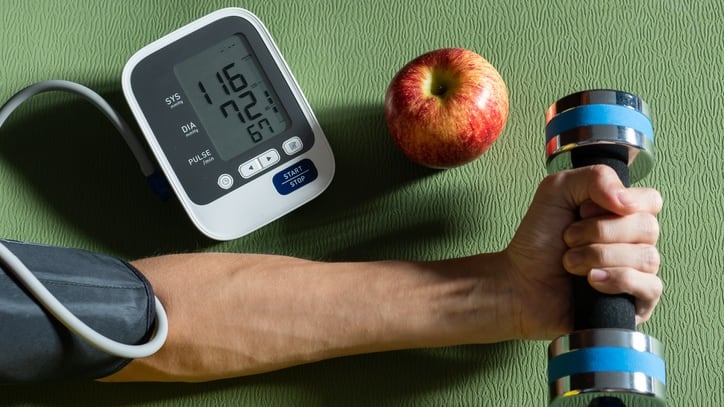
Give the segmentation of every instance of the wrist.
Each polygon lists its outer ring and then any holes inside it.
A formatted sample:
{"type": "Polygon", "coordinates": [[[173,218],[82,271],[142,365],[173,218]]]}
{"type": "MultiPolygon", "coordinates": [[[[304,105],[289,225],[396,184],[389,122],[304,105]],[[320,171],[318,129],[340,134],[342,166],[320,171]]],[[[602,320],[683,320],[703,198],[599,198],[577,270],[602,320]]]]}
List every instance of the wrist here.
{"type": "Polygon", "coordinates": [[[428,265],[438,276],[434,289],[430,291],[430,297],[426,302],[432,306],[432,321],[429,327],[432,331],[431,342],[432,346],[443,346],[465,344],[493,343],[513,339],[518,337],[515,321],[514,295],[508,272],[509,268],[506,256],[501,252],[435,262],[428,265]]]}

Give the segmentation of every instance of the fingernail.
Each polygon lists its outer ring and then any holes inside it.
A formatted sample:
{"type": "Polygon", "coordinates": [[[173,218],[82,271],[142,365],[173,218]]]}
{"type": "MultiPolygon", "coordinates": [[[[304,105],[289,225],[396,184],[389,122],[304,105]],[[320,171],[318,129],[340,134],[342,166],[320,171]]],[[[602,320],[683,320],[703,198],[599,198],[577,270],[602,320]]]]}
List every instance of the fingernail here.
{"type": "Polygon", "coordinates": [[[609,278],[609,274],[607,271],[600,269],[592,269],[590,272],[590,280],[594,282],[600,282],[604,281],[609,278]]]}

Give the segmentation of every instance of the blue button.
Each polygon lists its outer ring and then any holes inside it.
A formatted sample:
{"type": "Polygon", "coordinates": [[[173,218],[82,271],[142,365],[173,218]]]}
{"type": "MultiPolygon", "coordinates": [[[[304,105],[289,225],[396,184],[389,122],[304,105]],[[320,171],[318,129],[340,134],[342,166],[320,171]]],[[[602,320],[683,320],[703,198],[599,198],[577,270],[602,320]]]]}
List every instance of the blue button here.
{"type": "Polygon", "coordinates": [[[315,180],[318,176],[318,172],[312,161],[308,159],[304,159],[280,171],[273,176],[273,183],[278,192],[282,195],[290,194],[303,186],[315,180]]]}

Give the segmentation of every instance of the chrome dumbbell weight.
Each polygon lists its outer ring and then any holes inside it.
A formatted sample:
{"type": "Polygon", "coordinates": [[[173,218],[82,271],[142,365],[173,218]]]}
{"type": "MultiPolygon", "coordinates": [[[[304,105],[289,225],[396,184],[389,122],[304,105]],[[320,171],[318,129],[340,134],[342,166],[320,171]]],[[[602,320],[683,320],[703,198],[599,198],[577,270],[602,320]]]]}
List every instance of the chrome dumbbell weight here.
{"type": "MultiPolygon", "coordinates": [[[[548,379],[550,390],[550,407],[655,407],[665,406],[665,389],[666,383],[662,344],[654,338],[636,331],[634,299],[627,295],[606,295],[593,290],[584,278],[575,278],[573,284],[575,307],[574,332],[555,339],[549,346],[548,379]]],[[[604,163],[613,168],[627,187],[647,175],[654,165],[654,136],[648,105],[640,98],[630,93],[613,90],[588,90],[569,95],[555,102],[546,113],[546,144],[547,168],[550,173],[566,169],[604,163]]]]}

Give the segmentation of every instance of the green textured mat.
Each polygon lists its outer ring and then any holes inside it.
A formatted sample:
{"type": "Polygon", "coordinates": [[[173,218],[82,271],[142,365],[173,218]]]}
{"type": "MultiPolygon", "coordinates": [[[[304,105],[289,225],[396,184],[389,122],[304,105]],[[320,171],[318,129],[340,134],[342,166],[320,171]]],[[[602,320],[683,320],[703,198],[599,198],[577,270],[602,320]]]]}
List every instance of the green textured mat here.
{"type": "MultiPolygon", "coordinates": [[[[81,82],[103,93],[117,108],[126,109],[120,93],[120,73],[127,58],[140,47],[179,26],[217,8],[233,5],[250,9],[265,21],[310,101],[334,149],[339,167],[333,184],[323,196],[290,215],[242,239],[220,244],[200,237],[175,202],[161,203],[149,192],[121,138],[93,107],[64,94],[39,95],[12,116],[0,133],[0,233],[2,237],[85,248],[131,258],[169,252],[211,250],[276,253],[319,259],[341,260],[383,258],[431,259],[502,249],[512,235],[543,173],[543,114],[551,102],[571,92],[591,88],[619,88],[642,96],[652,107],[659,163],[644,183],[660,189],[667,203],[660,217],[665,295],[653,319],[641,328],[666,343],[670,406],[724,406],[724,258],[722,137],[724,130],[724,7],[720,0],[574,1],[321,1],[54,1],[0,0],[0,98],[2,102],[27,84],[44,79],[67,79],[81,82]],[[407,61],[422,52],[447,45],[475,49],[498,67],[510,89],[511,114],[503,136],[482,159],[453,171],[428,171],[410,163],[392,146],[383,123],[382,100],[389,79],[407,61]]],[[[200,385],[155,384],[107,385],[92,383],[0,388],[0,406],[220,406],[224,405],[545,406],[546,342],[519,342],[349,357],[252,377],[200,385]]]]}

